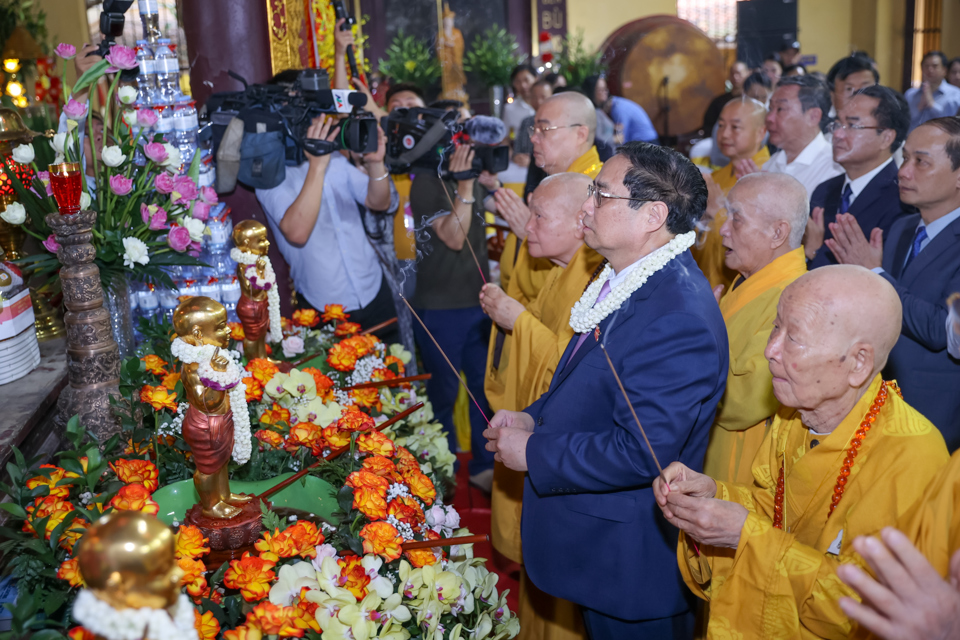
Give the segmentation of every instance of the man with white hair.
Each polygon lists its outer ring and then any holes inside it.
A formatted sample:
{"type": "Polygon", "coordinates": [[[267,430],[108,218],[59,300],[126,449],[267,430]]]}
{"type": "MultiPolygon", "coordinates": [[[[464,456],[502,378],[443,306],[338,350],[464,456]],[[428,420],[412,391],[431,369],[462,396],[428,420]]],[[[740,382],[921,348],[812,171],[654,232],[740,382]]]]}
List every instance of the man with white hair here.
{"type": "MultiPolygon", "coordinates": [[[[765,436],[767,419],[776,413],[779,404],[773,392],[772,379],[764,354],[782,290],[806,271],[805,255],[801,246],[809,210],[805,187],[788,174],[759,173],[745,176],[730,190],[727,200],[727,218],[720,229],[726,266],[739,274],[728,292],[719,299],[720,309],[726,324],[730,348],[730,358],[726,390],[715,418],[705,460],[704,473],[723,481],[752,484],[751,464],[765,436]]],[[[721,286],[715,292],[719,297],[721,286]]]]}

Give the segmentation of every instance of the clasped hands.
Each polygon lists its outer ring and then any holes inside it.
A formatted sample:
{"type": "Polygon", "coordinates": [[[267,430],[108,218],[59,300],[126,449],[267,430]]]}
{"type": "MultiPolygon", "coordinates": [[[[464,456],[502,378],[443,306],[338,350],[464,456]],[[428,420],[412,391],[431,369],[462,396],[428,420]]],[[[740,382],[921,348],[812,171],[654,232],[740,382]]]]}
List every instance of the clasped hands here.
{"type": "Polygon", "coordinates": [[[514,471],[523,472],[527,471],[526,450],[528,440],[533,433],[535,424],[533,419],[528,413],[500,410],[493,416],[487,429],[483,432],[483,436],[487,439],[486,450],[495,453],[494,459],[514,471]]]}
{"type": "Polygon", "coordinates": [[[716,482],[708,476],[693,471],[678,461],[664,469],[662,475],[655,479],[653,485],[654,496],[666,519],[701,544],[717,547],[737,548],[741,531],[748,515],[747,509],[741,505],[714,498],[717,491],[716,482]]]}
{"type": "Polygon", "coordinates": [[[482,309],[496,324],[506,331],[511,331],[517,319],[525,310],[524,305],[508,295],[496,284],[488,283],[483,286],[479,298],[482,309]]]}

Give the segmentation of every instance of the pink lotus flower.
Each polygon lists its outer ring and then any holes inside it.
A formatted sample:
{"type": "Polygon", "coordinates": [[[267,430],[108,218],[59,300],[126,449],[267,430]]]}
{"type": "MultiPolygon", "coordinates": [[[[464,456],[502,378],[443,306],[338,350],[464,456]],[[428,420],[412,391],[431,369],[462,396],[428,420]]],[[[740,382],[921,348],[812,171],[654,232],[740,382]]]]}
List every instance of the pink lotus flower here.
{"type": "Polygon", "coordinates": [[[199,257],[202,248],[202,244],[197,241],[192,241],[190,244],[188,254],[192,257],[196,258],[199,257]]]}
{"type": "Polygon", "coordinates": [[[210,212],[210,205],[202,201],[196,201],[193,206],[191,213],[193,218],[205,221],[208,219],[210,212]]]}
{"type": "Polygon", "coordinates": [[[154,187],[158,193],[165,194],[169,194],[174,190],[175,186],[173,177],[168,172],[164,171],[156,176],[154,183],[154,187]]]}
{"type": "Polygon", "coordinates": [[[144,146],[144,153],[148,159],[158,164],[162,164],[169,157],[166,149],[162,143],[152,142],[144,146]]]}
{"type": "Polygon", "coordinates": [[[45,187],[47,196],[52,196],[53,194],[52,187],[50,181],[50,176],[49,171],[38,171],[37,176],[45,187]]]}
{"type": "Polygon", "coordinates": [[[104,58],[114,67],[125,70],[136,68],[138,64],[136,53],[134,49],[117,44],[111,46],[110,51],[104,58]]]}
{"type": "Polygon", "coordinates": [[[123,196],[129,194],[133,189],[133,180],[121,175],[115,175],[110,177],[109,182],[110,189],[118,196],[123,196]]]}
{"type": "Polygon", "coordinates": [[[214,188],[208,186],[200,188],[200,199],[205,203],[209,205],[214,205],[218,204],[218,196],[214,188]]]}
{"type": "Polygon", "coordinates": [[[65,60],[73,59],[76,55],[76,47],[73,45],[65,43],[59,43],[55,49],[55,53],[60,57],[65,60]]]}
{"type": "Polygon", "coordinates": [[[141,204],[141,215],[144,223],[149,225],[150,230],[161,230],[167,228],[167,220],[168,214],[164,209],[156,205],[151,205],[141,204]]]}
{"type": "Polygon", "coordinates": [[[174,189],[171,195],[174,204],[188,204],[199,197],[197,186],[193,179],[186,175],[179,175],[174,180],[174,189]]]}
{"type": "Polygon", "coordinates": [[[167,238],[168,245],[177,252],[184,252],[191,244],[189,231],[185,228],[180,226],[175,225],[171,228],[167,238]]]}
{"type": "Polygon", "coordinates": [[[70,97],[63,109],[63,113],[67,118],[79,121],[86,116],[88,107],[87,103],[82,103],[70,97]]]}
{"type": "Polygon", "coordinates": [[[142,127],[153,127],[158,121],[159,117],[156,111],[151,108],[140,108],[137,112],[137,122],[142,127]]]}
{"type": "Polygon", "coordinates": [[[43,246],[52,253],[55,253],[59,250],[60,246],[56,239],[54,234],[50,234],[47,239],[42,242],[43,246]]]}

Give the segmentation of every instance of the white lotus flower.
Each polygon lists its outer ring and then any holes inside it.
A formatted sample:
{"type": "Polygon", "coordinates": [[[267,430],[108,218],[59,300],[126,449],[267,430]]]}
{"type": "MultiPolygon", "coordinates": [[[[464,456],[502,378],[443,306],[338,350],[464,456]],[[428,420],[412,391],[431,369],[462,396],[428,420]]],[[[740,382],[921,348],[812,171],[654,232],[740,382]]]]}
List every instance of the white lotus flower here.
{"type": "Polygon", "coordinates": [[[125,251],[123,255],[124,265],[132,269],[135,264],[147,265],[149,262],[148,248],[144,242],[134,237],[125,237],[122,241],[125,251]]]}
{"type": "Polygon", "coordinates": [[[182,163],[182,160],[179,148],[168,143],[164,143],[164,147],[168,155],[166,160],[161,164],[173,173],[177,173],[182,163]]]}
{"type": "Polygon", "coordinates": [[[103,147],[101,158],[105,165],[112,168],[120,166],[126,159],[119,146],[115,145],[103,147]]]}
{"type": "Polygon", "coordinates": [[[197,242],[201,241],[206,227],[204,221],[193,218],[183,218],[180,225],[187,229],[192,240],[197,242]]]}
{"type": "Polygon", "coordinates": [[[132,104],[136,100],[138,93],[137,89],[136,89],[131,86],[123,86],[125,87],[120,87],[117,93],[120,102],[124,104],[132,104]]]}
{"type": "Polygon", "coordinates": [[[58,155],[65,155],[65,146],[71,146],[67,136],[69,135],[65,132],[54,134],[54,136],[50,142],[51,146],[58,155]]]}
{"type": "Polygon", "coordinates": [[[21,164],[28,164],[33,162],[35,158],[35,151],[32,144],[20,144],[13,150],[12,155],[14,161],[21,164]]]}
{"type": "Polygon", "coordinates": [[[124,122],[129,126],[134,127],[138,125],[137,111],[130,109],[128,109],[123,111],[122,117],[124,122]]]}
{"type": "Polygon", "coordinates": [[[4,211],[0,213],[0,218],[12,225],[20,225],[25,221],[26,213],[24,206],[16,201],[7,205],[4,211]]]}
{"type": "Polygon", "coordinates": [[[80,206],[82,210],[86,210],[90,207],[92,200],[90,195],[85,192],[81,192],[80,201],[80,206]]]}

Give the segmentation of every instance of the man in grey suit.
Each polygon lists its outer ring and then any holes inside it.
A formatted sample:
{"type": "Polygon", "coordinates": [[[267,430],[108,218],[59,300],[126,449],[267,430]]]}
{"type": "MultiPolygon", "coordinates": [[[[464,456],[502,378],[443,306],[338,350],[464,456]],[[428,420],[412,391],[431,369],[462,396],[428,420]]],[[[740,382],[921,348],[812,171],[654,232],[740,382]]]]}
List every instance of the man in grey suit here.
{"type": "Polygon", "coordinates": [[[852,214],[839,215],[836,222],[830,225],[833,238],[825,242],[841,263],[859,264],[880,273],[897,288],[903,307],[903,325],[901,337],[890,355],[885,374],[899,381],[905,399],[939,428],[951,452],[960,448],[960,362],[948,353],[947,319],[948,313],[946,302],[951,293],[960,291],[960,117],[944,117],[929,120],[911,132],[904,147],[904,162],[899,171],[899,188],[901,201],[918,209],[920,213],[903,217],[893,224],[885,243],[881,229],[874,229],[868,241],[852,214]]]}

